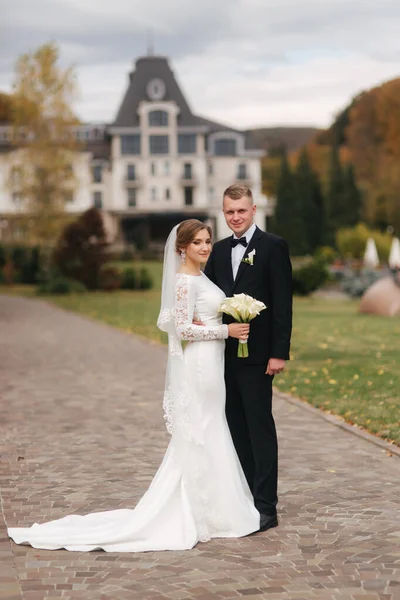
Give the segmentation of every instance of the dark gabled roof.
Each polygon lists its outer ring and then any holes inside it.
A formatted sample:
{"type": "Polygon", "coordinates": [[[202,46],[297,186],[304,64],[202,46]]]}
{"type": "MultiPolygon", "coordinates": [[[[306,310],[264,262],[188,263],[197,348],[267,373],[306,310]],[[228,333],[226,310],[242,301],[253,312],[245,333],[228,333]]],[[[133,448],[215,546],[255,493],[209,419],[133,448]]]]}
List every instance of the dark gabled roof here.
{"type": "Polygon", "coordinates": [[[166,91],[163,101],[172,101],[176,103],[180,110],[178,117],[178,126],[194,126],[198,125],[197,118],[193,115],[169,65],[167,58],[156,56],[140,57],[136,62],[135,69],[129,76],[129,85],[119,109],[115,120],[112,125],[116,127],[139,127],[139,121],[137,112],[140,101],[149,101],[146,90],[147,85],[151,80],[161,78],[164,82],[166,87],[166,91]]]}
{"type": "Polygon", "coordinates": [[[234,132],[244,136],[246,150],[258,150],[259,148],[254,142],[252,137],[248,133],[248,131],[239,130],[217,122],[201,117],[196,117],[199,125],[205,126],[209,129],[207,133],[224,132],[234,132]]]}

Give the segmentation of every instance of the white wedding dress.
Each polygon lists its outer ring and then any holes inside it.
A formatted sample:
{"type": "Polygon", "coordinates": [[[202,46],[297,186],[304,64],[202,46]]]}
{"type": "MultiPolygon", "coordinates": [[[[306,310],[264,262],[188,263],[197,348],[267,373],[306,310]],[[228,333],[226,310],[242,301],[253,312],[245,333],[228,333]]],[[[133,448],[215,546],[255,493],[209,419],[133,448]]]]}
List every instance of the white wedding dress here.
{"type": "Polygon", "coordinates": [[[102,549],[108,552],[132,552],[191,549],[197,542],[217,537],[242,537],[259,529],[260,515],[256,509],[232,442],[225,415],[224,352],[224,340],[227,336],[227,326],[222,324],[218,308],[225,294],[204,275],[197,276],[176,274],[176,304],[173,316],[177,335],[170,340],[170,359],[180,361],[182,368],[182,376],[171,380],[166,389],[164,403],[168,428],[173,435],[163,460],[148,490],[134,509],[124,509],[93,513],[84,516],[72,515],[53,521],[22,528],[8,528],[8,534],[17,544],[29,544],[35,548],[48,549],[64,548],[71,551],[87,551],[102,549]],[[194,315],[203,322],[204,326],[192,325],[194,315]],[[183,349],[180,340],[188,340],[183,349]]]}

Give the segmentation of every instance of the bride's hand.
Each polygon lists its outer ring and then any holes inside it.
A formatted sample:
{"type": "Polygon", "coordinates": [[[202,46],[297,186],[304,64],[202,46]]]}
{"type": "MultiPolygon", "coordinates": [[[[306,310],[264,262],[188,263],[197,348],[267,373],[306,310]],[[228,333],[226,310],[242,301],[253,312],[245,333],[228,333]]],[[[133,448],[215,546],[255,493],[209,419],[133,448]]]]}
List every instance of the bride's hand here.
{"type": "Polygon", "coordinates": [[[228,325],[228,330],[229,336],[235,338],[243,340],[247,340],[249,334],[250,326],[248,323],[232,323],[228,325]]]}

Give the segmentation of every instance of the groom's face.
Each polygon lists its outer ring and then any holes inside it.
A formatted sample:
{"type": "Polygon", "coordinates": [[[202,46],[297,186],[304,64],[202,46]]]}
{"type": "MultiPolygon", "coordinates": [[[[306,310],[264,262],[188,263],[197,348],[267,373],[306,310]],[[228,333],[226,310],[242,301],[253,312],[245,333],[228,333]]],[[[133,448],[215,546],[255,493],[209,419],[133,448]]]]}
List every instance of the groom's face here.
{"type": "Polygon", "coordinates": [[[249,229],[253,222],[254,215],[256,211],[256,206],[252,204],[251,200],[247,197],[244,196],[239,199],[232,199],[226,196],[223,198],[223,210],[227,225],[234,233],[238,238],[249,229]]]}

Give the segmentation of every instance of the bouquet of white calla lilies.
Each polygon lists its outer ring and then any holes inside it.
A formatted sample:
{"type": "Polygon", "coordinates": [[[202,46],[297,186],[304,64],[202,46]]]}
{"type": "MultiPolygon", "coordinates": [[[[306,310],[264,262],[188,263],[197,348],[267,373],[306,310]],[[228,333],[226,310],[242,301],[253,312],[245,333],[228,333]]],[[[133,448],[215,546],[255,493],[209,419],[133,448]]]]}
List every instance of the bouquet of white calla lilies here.
{"type": "MultiPolygon", "coordinates": [[[[224,313],[234,318],[236,322],[244,323],[248,323],[253,319],[260,314],[261,311],[267,308],[265,304],[246,294],[242,293],[243,294],[234,294],[233,297],[225,298],[222,302],[218,311],[224,313]]],[[[247,340],[239,340],[238,351],[238,357],[246,358],[249,357],[247,340]]]]}

